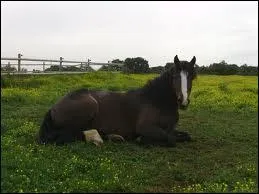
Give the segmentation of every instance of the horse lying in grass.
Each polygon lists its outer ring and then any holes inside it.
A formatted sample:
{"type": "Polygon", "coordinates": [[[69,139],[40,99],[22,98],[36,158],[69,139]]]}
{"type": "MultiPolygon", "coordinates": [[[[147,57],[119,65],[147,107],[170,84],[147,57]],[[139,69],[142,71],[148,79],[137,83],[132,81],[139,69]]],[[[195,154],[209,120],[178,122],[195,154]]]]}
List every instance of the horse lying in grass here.
{"type": "Polygon", "coordinates": [[[88,140],[87,131],[95,128],[103,139],[119,139],[129,141],[138,139],[139,143],[168,146],[175,146],[177,142],[188,141],[191,139],[189,133],[176,130],[176,126],[179,119],[178,108],[186,109],[190,102],[189,98],[192,87],[192,82],[196,75],[194,66],[196,61],[195,55],[190,62],[184,61],[179,61],[177,54],[174,59],[174,66],[156,78],[148,82],[141,88],[128,91],[124,93],[104,91],[97,91],[85,89],[79,89],[68,94],[58,101],[46,114],[40,129],[37,140],[42,144],[51,143],[62,144],[72,142],[78,140],[88,140]]]}

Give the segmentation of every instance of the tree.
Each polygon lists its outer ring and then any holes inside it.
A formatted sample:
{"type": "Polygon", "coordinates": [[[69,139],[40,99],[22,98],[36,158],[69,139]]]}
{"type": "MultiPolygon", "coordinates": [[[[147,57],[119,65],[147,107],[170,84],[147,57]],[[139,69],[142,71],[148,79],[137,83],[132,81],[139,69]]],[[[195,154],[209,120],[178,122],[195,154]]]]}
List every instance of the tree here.
{"type": "Polygon", "coordinates": [[[141,57],[138,57],[134,58],[126,58],[124,64],[125,64],[123,68],[123,72],[126,73],[148,73],[149,71],[149,66],[148,61],[141,57]]]}
{"type": "Polygon", "coordinates": [[[251,66],[247,66],[247,64],[243,64],[245,65],[240,66],[238,74],[245,75],[258,75],[258,67],[251,66]]]}
{"type": "Polygon", "coordinates": [[[114,64],[115,65],[109,64],[111,65],[104,65],[97,71],[121,71],[122,69],[122,67],[118,65],[114,64]]]}
{"type": "Polygon", "coordinates": [[[207,74],[226,75],[233,75],[237,74],[242,75],[258,75],[258,67],[251,66],[247,66],[247,64],[245,64],[239,67],[235,64],[227,64],[224,60],[219,63],[214,63],[208,66],[200,66],[202,67],[197,66],[196,69],[199,75],[200,74],[207,74]]]}
{"type": "Polygon", "coordinates": [[[27,69],[26,68],[22,68],[21,71],[22,72],[26,73],[27,71],[27,69]]]}
{"type": "Polygon", "coordinates": [[[37,70],[33,69],[33,73],[40,73],[40,70],[37,70]]]}
{"type": "Polygon", "coordinates": [[[164,72],[165,71],[165,67],[161,66],[157,66],[155,67],[151,67],[149,71],[151,73],[156,73],[160,74],[164,72]]]}
{"type": "Polygon", "coordinates": [[[45,73],[47,71],[59,71],[59,66],[57,65],[51,65],[49,68],[45,69],[45,73]]]}
{"type": "MultiPolygon", "coordinates": [[[[89,71],[94,71],[93,68],[89,66],[88,68],[87,66],[85,70],[85,66],[75,67],[77,66],[62,66],[61,69],[61,71],[69,71],[74,72],[89,71]]],[[[49,66],[51,67],[44,70],[46,71],[59,71],[59,65],[53,65],[51,66],[49,66]]]]}
{"type": "Polygon", "coordinates": [[[115,59],[111,61],[113,62],[111,63],[118,63],[123,64],[125,62],[119,59],[115,59]]]}
{"type": "MultiPolygon", "coordinates": [[[[111,63],[113,63],[113,64],[105,65],[104,65],[97,71],[122,71],[122,67],[121,64],[122,64],[125,62],[119,59],[115,59],[111,61],[111,63]],[[116,64],[114,64],[114,63],[118,63],[116,64]],[[116,65],[119,64],[120,64],[120,65],[116,65]]],[[[110,63],[110,62],[109,60],[108,63],[110,63]]]]}
{"type": "Polygon", "coordinates": [[[9,62],[6,66],[2,67],[1,66],[1,71],[14,72],[18,70],[14,67],[13,68],[9,62]]]}
{"type": "Polygon", "coordinates": [[[83,70],[75,66],[64,66],[66,67],[62,67],[62,71],[69,71],[76,72],[81,71],[83,70]]]}

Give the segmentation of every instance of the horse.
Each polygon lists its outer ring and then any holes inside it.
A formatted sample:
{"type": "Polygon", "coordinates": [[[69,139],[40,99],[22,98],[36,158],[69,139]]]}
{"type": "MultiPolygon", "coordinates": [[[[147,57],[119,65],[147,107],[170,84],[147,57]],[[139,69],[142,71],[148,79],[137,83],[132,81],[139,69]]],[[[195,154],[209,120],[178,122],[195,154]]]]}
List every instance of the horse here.
{"type": "Polygon", "coordinates": [[[179,109],[186,110],[190,102],[189,98],[192,88],[192,82],[196,76],[196,72],[194,67],[196,60],[195,56],[189,61],[179,61],[177,54],[174,58],[174,65],[169,69],[160,74],[160,76],[148,81],[143,87],[123,92],[117,92],[97,90],[90,90],[86,88],[78,89],[67,94],[49,109],[45,115],[37,136],[37,142],[41,144],[53,143],[60,145],[76,141],[85,141],[86,137],[84,132],[92,129],[96,129],[102,138],[106,139],[113,134],[117,137],[120,137],[126,141],[134,141],[137,139],[139,143],[166,146],[172,147],[176,146],[176,142],[190,141],[191,138],[188,132],[180,131],[176,129],[177,124],[179,120],[179,109]]]}

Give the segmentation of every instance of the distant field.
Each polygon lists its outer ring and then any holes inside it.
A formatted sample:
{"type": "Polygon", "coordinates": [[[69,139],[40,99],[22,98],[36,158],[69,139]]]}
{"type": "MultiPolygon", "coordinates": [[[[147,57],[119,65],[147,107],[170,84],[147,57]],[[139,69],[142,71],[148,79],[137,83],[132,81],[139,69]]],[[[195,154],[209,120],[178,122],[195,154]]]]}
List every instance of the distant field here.
{"type": "Polygon", "coordinates": [[[106,142],[102,147],[97,147],[89,143],[77,142],[65,146],[39,145],[35,144],[35,136],[45,113],[55,101],[71,90],[84,87],[117,91],[122,91],[143,86],[147,80],[154,78],[157,74],[141,75],[126,75],[108,72],[96,72],[80,75],[51,75],[41,76],[37,75],[5,76],[2,83],[4,87],[1,91],[1,123],[4,127],[1,131],[1,192],[258,192],[257,180],[258,144],[258,76],[211,76],[201,75],[194,82],[189,109],[185,111],[180,111],[180,118],[179,129],[187,131],[192,135],[193,141],[186,143],[179,143],[175,148],[155,147],[150,146],[146,147],[128,143],[119,144],[106,142]]]}

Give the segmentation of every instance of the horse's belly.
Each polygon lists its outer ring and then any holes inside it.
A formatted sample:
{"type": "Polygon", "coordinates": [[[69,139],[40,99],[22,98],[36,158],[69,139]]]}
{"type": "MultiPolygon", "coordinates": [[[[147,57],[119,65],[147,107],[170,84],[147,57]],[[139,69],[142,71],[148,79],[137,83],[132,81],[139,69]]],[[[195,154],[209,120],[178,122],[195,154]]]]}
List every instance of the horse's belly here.
{"type": "Polygon", "coordinates": [[[135,127],[134,122],[133,122],[123,114],[122,115],[119,111],[115,113],[105,114],[104,112],[99,114],[98,115],[94,121],[93,124],[93,128],[95,128],[103,134],[107,134],[105,135],[111,134],[115,134],[123,136],[126,139],[130,138],[133,136],[134,136],[135,131],[135,127]]]}

